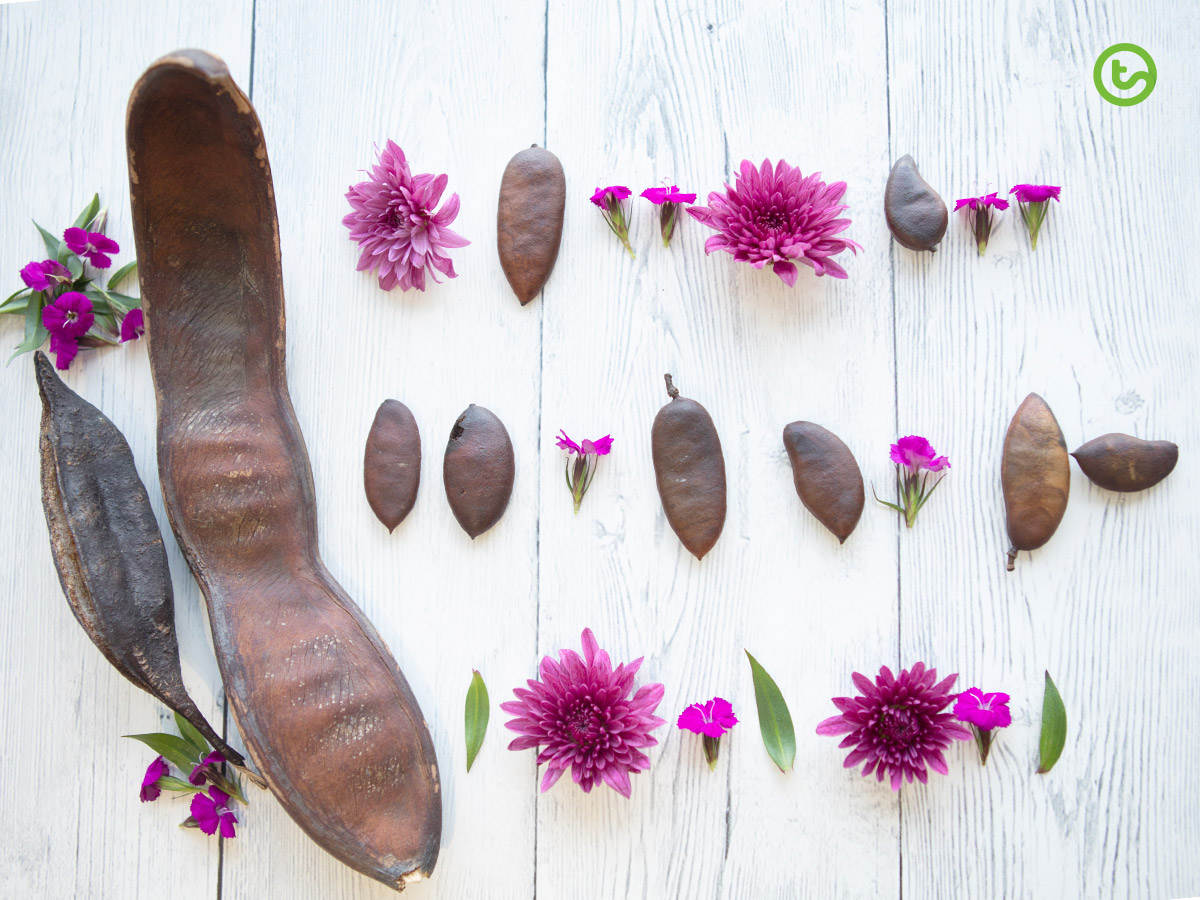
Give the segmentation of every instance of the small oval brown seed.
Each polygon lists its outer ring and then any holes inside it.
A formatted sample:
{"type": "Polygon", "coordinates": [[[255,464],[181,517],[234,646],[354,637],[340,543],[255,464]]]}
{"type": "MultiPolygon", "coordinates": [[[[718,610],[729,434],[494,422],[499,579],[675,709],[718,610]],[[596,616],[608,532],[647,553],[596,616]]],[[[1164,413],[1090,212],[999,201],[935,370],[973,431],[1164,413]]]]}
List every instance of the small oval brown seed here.
{"type": "Polygon", "coordinates": [[[693,400],[680,397],[670,375],[665,378],[670,401],[659,410],[652,426],[652,452],[658,489],[667,521],[687,550],[700,560],[714,546],[722,531],[726,513],[726,476],[720,440],[711,416],[702,405],[693,400]]]}
{"type": "Polygon", "coordinates": [[[796,491],[806,508],[843,543],[857,525],[865,504],[865,489],[860,469],[850,449],[836,435],[819,425],[804,421],[797,421],[786,426],[783,431],[783,441],[791,463],[796,491]]]}
{"type": "Polygon", "coordinates": [[[1178,446],[1170,441],[1148,441],[1120,433],[1109,433],[1087,442],[1071,454],[1087,477],[1100,487],[1117,492],[1134,492],[1149,488],[1166,478],[1173,471],[1178,459],[1178,446]]]}
{"type": "Polygon", "coordinates": [[[472,404],[457,419],[449,437],[444,458],[443,475],[447,499],[457,521],[472,539],[486,531],[498,522],[505,510],[511,496],[515,474],[515,461],[512,443],[502,421],[488,409],[472,404]]]}
{"type": "Polygon", "coordinates": [[[933,252],[945,233],[948,223],[948,209],[940,196],[921,176],[911,155],[904,155],[895,163],[890,173],[885,192],[885,213],[888,225],[897,242],[908,249],[933,252]]]}
{"type": "Polygon", "coordinates": [[[419,431],[414,417],[406,405],[394,399],[387,399],[378,408],[366,441],[364,461],[364,483],[367,499],[374,513],[390,532],[398,526],[413,508],[419,487],[421,463],[421,449],[419,431]]]}
{"type": "Polygon", "coordinates": [[[561,163],[553,153],[535,145],[516,154],[509,162],[502,177],[497,213],[497,240],[500,262],[511,287],[522,305],[529,303],[541,290],[550,276],[559,251],[565,208],[565,176],[561,163]]]}
{"type": "Polygon", "coordinates": [[[1038,394],[1031,393],[1024,400],[1011,421],[1005,439],[1001,470],[1008,533],[1011,541],[1007,566],[1008,571],[1013,571],[1017,552],[1039,549],[1049,540],[1061,522],[1068,502],[1070,482],[1069,460],[1063,434],[1050,408],[1038,394]]]}

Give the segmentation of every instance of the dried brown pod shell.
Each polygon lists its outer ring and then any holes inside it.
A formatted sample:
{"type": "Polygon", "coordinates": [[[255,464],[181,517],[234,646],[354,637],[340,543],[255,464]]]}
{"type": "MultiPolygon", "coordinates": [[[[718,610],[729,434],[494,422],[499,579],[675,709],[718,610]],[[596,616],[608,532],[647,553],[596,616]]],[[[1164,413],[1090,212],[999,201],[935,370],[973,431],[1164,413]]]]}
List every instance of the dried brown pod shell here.
{"type": "Polygon", "coordinates": [[[712,419],[706,409],[696,401],[681,397],[673,384],[672,375],[666,374],[665,379],[670,401],[659,410],[652,426],[652,453],[658,489],[667,520],[685,548],[700,560],[714,547],[722,531],[726,514],[726,475],[720,439],[712,419]]]}
{"type": "Polygon", "coordinates": [[[502,421],[486,408],[471,404],[455,422],[448,440],[443,465],[443,479],[448,502],[456,519],[472,540],[495,525],[503,515],[511,496],[515,475],[515,460],[512,443],[502,421]]]}
{"type": "Polygon", "coordinates": [[[1013,571],[1018,551],[1038,549],[1049,540],[1061,522],[1067,506],[1070,484],[1070,471],[1065,439],[1052,411],[1043,398],[1032,392],[1025,398],[1011,421],[1005,438],[1001,469],[1002,486],[1005,503],[1007,528],[1011,543],[1008,553],[1007,570],[1013,571]]]}
{"type": "Polygon", "coordinates": [[[1071,454],[1087,477],[1100,487],[1117,492],[1132,492],[1144,490],[1157,484],[1172,472],[1178,460],[1178,446],[1170,441],[1148,441],[1120,433],[1109,433],[1087,442],[1071,454]]]}
{"type": "Polygon", "coordinates": [[[278,226],[270,166],[259,118],[222,61],[202,51],[185,49],[154,62],[133,88],[126,119],[132,217],[158,412],[159,469],[166,507],[175,534],[208,605],[213,641],[232,712],[250,755],[281,805],[316,842],[344,863],[397,889],[430,875],[438,854],[441,832],[441,794],[434,747],[416,699],[382,638],[325,567],[319,553],[315,493],[308,456],[286,385],[284,301],[278,226]]]}
{"type": "Polygon", "coordinates": [[[857,525],[865,505],[865,490],[861,471],[850,449],[832,432],[813,422],[797,421],[785,426],[783,433],[783,441],[792,467],[795,489],[805,507],[843,543],[857,525]]]}
{"type": "Polygon", "coordinates": [[[549,151],[535,145],[512,156],[503,173],[498,203],[497,224],[498,253],[504,273],[521,304],[526,305],[540,292],[551,274],[559,252],[564,218],[566,188],[564,171],[558,157],[549,151]]]}
{"type": "Polygon", "coordinates": [[[419,430],[413,415],[407,406],[398,400],[387,399],[378,408],[366,441],[364,456],[364,486],[369,505],[377,517],[391,532],[400,524],[413,508],[419,488],[421,469],[421,448],[419,430]]]}

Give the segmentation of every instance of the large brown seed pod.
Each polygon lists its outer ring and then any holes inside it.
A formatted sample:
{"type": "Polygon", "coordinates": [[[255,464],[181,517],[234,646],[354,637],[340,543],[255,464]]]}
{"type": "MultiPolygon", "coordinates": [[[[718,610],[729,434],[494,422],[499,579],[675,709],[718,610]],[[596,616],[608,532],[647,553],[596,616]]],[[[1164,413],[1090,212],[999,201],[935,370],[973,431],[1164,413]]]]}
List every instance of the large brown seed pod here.
{"type": "Polygon", "coordinates": [[[515,461],[512,443],[502,421],[488,409],[472,404],[457,419],[451,431],[444,456],[443,477],[448,502],[456,519],[467,534],[473,539],[495,525],[504,513],[511,496],[515,474],[515,461]]]}
{"type": "Polygon", "coordinates": [[[672,375],[666,374],[665,379],[670,401],[659,410],[652,426],[652,453],[658,490],[667,520],[685,548],[700,560],[714,547],[722,531],[726,514],[726,475],[720,439],[712,419],[706,409],[696,401],[681,397],[673,384],[672,375]]]}
{"type": "Polygon", "coordinates": [[[890,173],[885,190],[885,214],[888,226],[897,242],[908,249],[933,252],[945,233],[948,225],[948,209],[941,197],[921,176],[911,155],[906,154],[896,161],[890,173]]]}
{"type": "Polygon", "coordinates": [[[502,176],[497,215],[497,239],[500,262],[511,287],[522,305],[529,303],[541,290],[550,276],[558,255],[564,218],[566,185],[562,164],[553,153],[536,145],[517,153],[508,163],[502,176]]]}
{"type": "Polygon", "coordinates": [[[35,353],[35,371],[43,408],[40,436],[42,498],[56,569],[71,610],[94,644],[122,675],[181,715],[233,764],[241,765],[245,760],[212,729],[188,694],[183,681],[175,627],[172,583],[161,533],[126,439],[109,419],[63,384],[43,352],[35,353]]]}
{"type": "Polygon", "coordinates": [[[1025,398],[1011,421],[1005,438],[1001,469],[1002,486],[1005,502],[1007,528],[1011,544],[1008,554],[1007,570],[1013,571],[1018,551],[1038,549],[1049,540],[1061,522],[1067,506],[1070,483],[1069,459],[1063,434],[1050,408],[1039,394],[1031,393],[1025,398]]]}
{"type": "Polygon", "coordinates": [[[387,399],[378,408],[366,441],[364,460],[364,487],[369,504],[377,517],[391,532],[398,526],[413,508],[420,483],[421,457],[420,435],[414,416],[406,405],[394,399],[387,399]]]}
{"type": "Polygon", "coordinates": [[[807,509],[843,543],[857,525],[865,505],[865,489],[860,469],[850,449],[832,432],[811,422],[797,421],[784,427],[783,440],[792,468],[796,492],[807,509]]]}
{"type": "Polygon", "coordinates": [[[441,794],[434,748],[417,700],[380,635],[325,567],[318,550],[317,516],[311,468],[286,383],[284,302],[278,226],[270,166],[259,118],[222,61],[202,51],[186,50],[162,58],[149,68],[132,90],[126,119],[132,218],[148,325],[148,349],[157,397],[159,468],[168,517],[208,605],[213,641],[232,711],[246,746],[279,802],[312,838],[342,862],[395,888],[428,876],[437,858],[441,832],[441,794]]]}
{"type": "Polygon", "coordinates": [[[1148,441],[1120,433],[1109,433],[1087,442],[1071,454],[1087,477],[1100,487],[1117,492],[1136,492],[1153,486],[1170,475],[1178,460],[1178,446],[1170,441],[1148,441]]]}

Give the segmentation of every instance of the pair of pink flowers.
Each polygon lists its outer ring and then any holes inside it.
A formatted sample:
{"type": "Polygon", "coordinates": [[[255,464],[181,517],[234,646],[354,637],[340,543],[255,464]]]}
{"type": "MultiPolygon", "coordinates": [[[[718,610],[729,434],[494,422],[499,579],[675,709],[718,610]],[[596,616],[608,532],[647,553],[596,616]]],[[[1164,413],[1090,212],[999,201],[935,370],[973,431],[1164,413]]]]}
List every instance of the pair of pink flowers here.
{"type": "MultiPolygon", "coordinates": [[[[964,210],[980,256],[984,255],[995,223],[995,213],[1007,210],[1011,204],[999,196],[997,191],[977,197],[962,198],[956,201],[955,211],[964,210]]],[[[1052,199],[1060,203],[1061,187],[1050,185],[1017,184],[1010,189],[1009,194],[1015,194],[1024,221],[1030,236],[1032,250],[1036,250],[1038,236],[1048,212],[1048,201],[1052,199]]]]}
{"type": "MultiPolygon", "coordinates": [[[[606,223],[621,242],[631,257],[635,258],[629,239],[629,222],[624,202],[633,194],[628,187],[620,185],[596,187],[590,201],[599,208],[606,223]]],[[[664,247],[668,247],[676,226],[679,208],[695,202],[697,194],[683,192],[676,186],[649,188],[641,192],[640,196],[660,207],[660,229],[664,247]]]]}
{"type": "Polygon", "coordinates": [[[221,775],[219,767],[227,761],[219,751],[212,751],[191,770],[186,783],[171,776],[167,760],[160,755],[150,763],[142,780],[139,797],[142,802],[156,801],[164,789],[193,793],[190,805],[191,816],[183,825],[199,828],[204,834],[213,835],[219,830],[221,837],[232,838],[236,836],[235,826],[238,820],[233,810],[233,800],[230,793],[222,789],[221,785],[236,791],[221,775]],[[212,782],[206,791],[202,788],[206,782],[212,782]]]}

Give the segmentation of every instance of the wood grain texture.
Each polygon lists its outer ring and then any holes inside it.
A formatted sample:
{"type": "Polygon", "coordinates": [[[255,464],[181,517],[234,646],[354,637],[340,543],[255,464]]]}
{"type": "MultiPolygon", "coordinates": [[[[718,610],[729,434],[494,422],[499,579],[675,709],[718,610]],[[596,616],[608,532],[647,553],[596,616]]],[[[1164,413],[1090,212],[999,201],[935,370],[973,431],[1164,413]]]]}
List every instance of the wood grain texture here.
{"type": "MultiPolygon", "coordinates": [[[[0,519],[5,564],[0,579],[0,666],[4,686],[0,722],[10,776],[0,784],[0,801],[21,818],[0,849],[0,895],[57,898],[163,896],[210,899],[218,892],[218,842],[177,825],[187,816],[187,802],[167,799],[144,805],[138,801],[138,786],[152,753],[119,735],[165,730],[170,719],[164,707],[126,682],[90,643],[72,617],[54,572],[44,521],[38,521],[37,452],[37,395],[30,356],[0,370],[3,419],[0,442],[8,473],[5,514],[0,519]]],[[[250,0],[219,0],[202,8],[181,4],[168,9],[149,2],[106,4],[43,2],[0,6],[0,144],[6,164],[0,170],[0,268],[9,294],[19,268],[45,251],[29,218],[56,232],[66,228],[97,190],[109,210],[109,233],[122,245],[117,264],[133,258],[123,132],[129,88],[150,60],[183,44],[201,43],[223,56],[240,79],[249,75],[251,12],[250,0]]],[[[174,582],[176,618],[185,682],[204,715],[219,729],[222,719],[220,681],[207,637],[203,603],[169,531],[155,472],[154,401],[144,346],[84,353],[65,378],[71,387],[109,416],[128,440],[164,538],[174,582]]],[[[7,316],[0,318],[0,346],[10,348],[20,341],[20,322],[7,316]]]]}
{"type": "MultiPolygon", "coordinates": [[[[1100,897],[1200,895],[1198,778],[1184,751],[1200,742],[1200,724],[1187,714],[1200,692],[1197,523],[1197,310],[1187,273],[1200,242],[1193,154],[1198,81],[1188,43],[1199,13],[1163,2],[959,4],[948,0],[635,2],[389,3],[221,2],[200,8],[126,0],[92,7],[47,0],[0,7],[0,269],[10,280],[41,248],[27,218],[63,227],[98,187],[112,209],[112,234],[131,249],[122,130],[128,88],[154,57],[193,44],[225,57],[239,83],[250,86],[272,156],[288,309],[288,383],[313,464],[323,557],[390,646],[427,714],[444,775],[445,835],[435,878],[411,892],[427,898],[822,897],[1100,897]],[[566,780],[538,796],[533,752],[510,753],[500,710],[468,776],[461,718],[472,666],[484,673],[494,705],[535,672],[539,656],[577,643],[587,625],[618,661],[647,655],[639,682],[664,681],[666,725],[629,802],[602,788],[585,797],[566,780]],[[849,182],[849,236],[864,245],[843,283],[801,272],[796,287],[703,250],[704,229],[686,217],[664,251],[654,209],[635,201],[632,262],[586,199],[600,183],[716,190],[742,159],[767,156],[849,182]],[[840,765],[845,752],[812,732],[857,671],[920,660],[1013,698],[1014,721],[981,771],[967,743],[950,753],[951,775],[897,796],[840,765]],[[1047,397],[1072,447],[1109,430],[1178,442],[1181,463],[1164,484],[1122,497],[1092,486],[1075,468],[1066,520],[1050,542],[1006,575],[999,456],[1008,418],[1031,389],[1047,397]],[[344,192],[390,136],[420,171],[447,172],[464,205],[454,227],[474,243],[453,255],[461,277],[422,294],[381,293],[346,237],[344,192]],[[911,533],[872,500],[844,547],[798,501],[778,431],[796,418],[819,422],[845,440],[876,490],[893,484],[886,446],[899,434],[924,432],[955,466],[911,533]],[[731,486],[725,534],[702,563],[687,554],[665,523],[654,485],[649,432],[668,370],[715,418],[731,486]],[[889,168],[905,152],[948,203],[979,188],[1042,179],[1065,186],[1034,253],[1013,213],[980,260],[957,216],[933,257],[891,246],[881,202],[889,168]],[[560,259],[541,299],[518,308],[495,255],[496,194],[510,154],[535,142],[558,154],[567,174],[567,207],[560,259]],[[518,464],[513,499],[501,523],[471,543],[436,490],[444,435],[469,402],[489,406],[510,430],[518,464]],[[425,488],[393,536],[379,526],[362,495],[362,447],[377,405],[391,395],[409,404],[425,437],[425,488]],[[1150,101],[1124,110],[1100,101],[1090,81],[1095,55],[1114,41],[1134,41],[1155,54],[1160,80],[1150,101]],[[780,683],[797,726],[797,771],[781,776],[761,747],[745,646],[780,683]],[[552,437],[561,426],[573,437],[616,437],[576,517],[552,437]],[[698,739],[673,727],[680,709],[720,693],[741,717],[710,775],[698,739]],[[1064,756],[1049,775],[1035,776],[1043,668],[1061,687],[1071,724],[1064,756]]],[[[0,666],[5,677],[0,721],[10,772],[0,798],[21,820],[0,852],[0,896],[379,899],[393,894],[327,857],[265,793],[256,793],[220,869],[216,842],[175,828],[185,804],[136,802],[147,754],[115,736],[160,727],[157,706],[114,673],[77,627],[60,592],[39,516],[36,443],[38,403],[29,366],[0,367],[0,445],[12,473],[8,514],[1,518],[0,666]]],[[[154,459],[154,401],[143,347],[92,353],[67,381],[126,432],[161,526],[166,526],[154,459]]],[[[186,680],[205,713],[219,718],[219,687],[198,593],[167,530],[186,680]]],[[[18,343],[20,322],[0,317],[0,342],[18,343]]]]}
{"type": "Polygon", "coordinates": [[[948,201],[984,186],[1005,192],[1017,181],[1062,184],[1063,192],[1033,253],[1018,215],[1011,214],[980,259],[963,222],[957,216],[934,260],[895,248],[899,430],[926,434],[955,467],[901,545],[902,658],[960,672],[960,684],[1011,693],[1014,724],[996,740],[987,769],[979,769],[973,746],[963,743],[951,757],[951,777],[903,796],[904,896],[946,896],[974,884],[980,894],[1009,897],[1189,897],[1200,893],[1200,857],[1183,849],[1200,831],[1200,773],[1180,763],[1175,751],[1200,740],[1200,722],[1165,711],[1198,689],[1195,586],[1200,566],[1187,548],[1197,543],[1195,459],[1185,452],[1199,428],[1190,408],[1198,386],[1195,353],[1198,317],[1185,261],[1194,259],[1200,232],[1191,211],[1197,199],[1191,147],[1197,113],[1188,34],[1195,34],[1198,12],[1161,3],[973,4],[889,2],[891,153],[911,152],[948,201]],[[1075,467],[1064,523],[1047,544],[1004,573],[1004,513],[998,477],[1007,418],[1030,390],[1047,398],[1070,445],[1111,430],[1175,440],[1184,449],[1174,482],[1126,499],[1094,488],[1075,467]],[[1092,64],[1102,49],[1117,41],[1132,41],[1152,51],[1161,75],[1154,95],[1142,105],[1122,109],[1102,101],[1092,85],[1092,64]],[[1064,755],[1050,774],[1035,776],[1043,670],[1048,668],[1063,695],[1070,723],[1064,755]]]}

